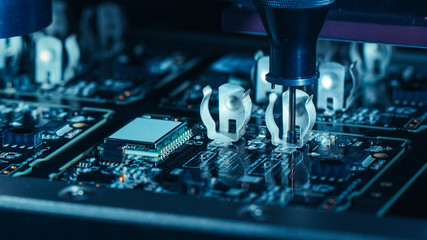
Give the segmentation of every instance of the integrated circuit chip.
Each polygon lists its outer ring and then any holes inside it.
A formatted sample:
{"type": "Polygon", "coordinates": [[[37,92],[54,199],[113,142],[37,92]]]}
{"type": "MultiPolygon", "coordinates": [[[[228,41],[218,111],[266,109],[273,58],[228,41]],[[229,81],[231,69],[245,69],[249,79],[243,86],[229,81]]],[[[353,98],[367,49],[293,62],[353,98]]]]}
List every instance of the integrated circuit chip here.
{"type": "Polygon", "coordinates": [[[191,130],[186,127],[186,122],[174,121],[160,119],[146,118],[137,118],[132,121],[106,139],[104,153],[104,159],[108,161],[121,161],[125,155],[133,155],[140,156],[147,160],[156,162],[162,159],[175,149],[184,143],[191,135],[191,130]]]}

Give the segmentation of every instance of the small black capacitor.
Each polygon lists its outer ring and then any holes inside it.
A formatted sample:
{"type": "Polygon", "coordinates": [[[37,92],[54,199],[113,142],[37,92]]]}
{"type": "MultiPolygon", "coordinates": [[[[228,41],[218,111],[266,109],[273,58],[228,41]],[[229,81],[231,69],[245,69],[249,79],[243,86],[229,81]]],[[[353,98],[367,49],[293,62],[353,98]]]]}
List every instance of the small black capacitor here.
{"type": "Polygon", "coordinates": [[[5,130],[2,135],[2,144],[5,145],[5,144],[23,146],[35,147],[41,144],[42,142],[42,134],[40,131],[32,129],[33,128],[23,127],[19,127],[15,128],[10,128],[5,130]]]}

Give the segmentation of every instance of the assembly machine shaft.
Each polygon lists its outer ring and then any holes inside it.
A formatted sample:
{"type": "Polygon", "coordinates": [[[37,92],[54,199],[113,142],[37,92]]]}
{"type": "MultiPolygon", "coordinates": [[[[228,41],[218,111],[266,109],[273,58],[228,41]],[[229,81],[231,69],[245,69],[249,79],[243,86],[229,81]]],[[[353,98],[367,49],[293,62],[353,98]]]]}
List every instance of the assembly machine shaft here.
{"type": "Polygon", "coordinates": [[[289,88],[289,115],[288,128],[286,142],[292,144],[297,143],[296,124],[296,87],[310,86],[317,80],[319,75],[316,64],[316,50],[317,40],[325,20],[329,7],[335,0],[253,0],[255,6],[259,14],[262,21],[270,42],[270,59],[269,72],[266,76],[266,81],[272,84],[278,84],[289,88]]]}
{"type": "Polygon", "coordinates": [[[289,119],[288,123],[289,125],[287,135],[287,142],[291,144],[295,144],[297,142],[296,133],[296,88],[294,87],[289,87],[289,119]]]}

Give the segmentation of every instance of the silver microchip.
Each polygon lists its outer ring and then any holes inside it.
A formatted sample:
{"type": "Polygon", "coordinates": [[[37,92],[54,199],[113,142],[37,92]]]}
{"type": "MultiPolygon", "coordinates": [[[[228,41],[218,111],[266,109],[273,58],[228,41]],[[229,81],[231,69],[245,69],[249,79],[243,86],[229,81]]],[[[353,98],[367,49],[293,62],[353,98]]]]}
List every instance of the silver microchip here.
{"type": "Polygon", "coordinates": [[[164,140],[167,136],[184,127],[185,122],[156,119],[142,118],[136,118],[125,126],[110,136],[109,139],[114,140],[121,141],[138,143],[151,144],[156,145],[164,140]]]}

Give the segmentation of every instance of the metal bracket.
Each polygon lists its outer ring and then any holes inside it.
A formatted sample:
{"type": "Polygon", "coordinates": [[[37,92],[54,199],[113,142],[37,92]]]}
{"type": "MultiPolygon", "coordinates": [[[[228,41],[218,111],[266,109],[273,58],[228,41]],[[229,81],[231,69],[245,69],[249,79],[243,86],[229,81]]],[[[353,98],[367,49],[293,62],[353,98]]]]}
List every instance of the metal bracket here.
{"type": "Polygon", "coordinates": [[[335,62],[327,62],[320,65],[319,68],[320,76],[318,80],[317,102],[317,106],[319,109],[323,109],[328,112],[334,113],[336,111],[344,109],[345,99],[344,100],[345,88],[345,76],[346,70],[344,66],[339,63],[335,62]]]}
{"type": "Polygon", "coordinates": [[[357,67],[358,72],[362,73],[362,78],[364,82],[368,82],[374,83],[382,79],[386,76],[388,68],[391,62],[393,50],[393,46],[385,44],[367,43],[363,43],[362,48],[359,48],[360,44],[352,43],[349,49],[349,55],[352,62],[356,62],[360,63],[357,67]]]}
{"type": "Polygon", "coordinates": [[[10,67],[12,68],[17,66],[20,58],[21,57],[24,46],[23,38],[21,37],[11,37],[13,38],[4,39],[0,39],[0,69],[4,69],[10,67]],[[7,64],[7,59],[10,58],[9,64],[7,64]]]}
{"type": "Polygon", "coordinates": [[[353,62],[350,66],[349,69],[350,76],[352,81],[352,87],[349,95],[347,99],[346,100],[345,109],[344,107],[343,111],[347,111],[357,97],[357,95],[356,95],[359,89],[360,78],[357,69],[357,62],[353,62]]]}
{"type": "Polygon", "coordinates": [[[245,92],[243,88],[238,85],[230,83],[226,83],[219,87],[219,132],[216,131],[216,124],[209,111],[209,101],[212,94],[212,89],[210,86],[206,86],[203,90],[203,94],[204,96],[201,103],[200,112],[201,118],[207,129],[208,138],[215,140],[211,144],[221,147],[227,147],[233,142],[237,141],[244,135],[246,126],[251,116],[252,110],[252,102],[250,96],[250,91],[245,92]],[[234,132],[230,128],[230,124],[231,120],[235,122],[236,128],[234,132]]]}
{"type": "Polygon", "coordinates": [[[98,5],[96,11],[96,21],[98,32],[99,39],[99,44],[102,57],[109,57],[119,52],[124,48],[125,44],[123,39],[123,35],[127,24],[124,12],[120,5],[116,3],[112,2],[106,2],[98,5]]]}
{"type": "Polygon", "coordinates": [[[311,130],[314,126],[316,118],[316,110],[313,101],[313,95],[310,96],[302,90],[296,89],[296,115],[297,137],[297,143],[293,144],[287,143],[286,139],[286,135],[288,131],[289,111],[289,91],[287,91],[282,94],[283,111],[282,119],[283,117],[283,136],[281,139],[279,136],[279,128],[276,123],[274,119],[274,105],[277,99],[277,93],[271,93],[269,97],[269,104],[266,110],[265,117],[267,127],[270,132],[271,136],[271,141],[274,146],[279,146],[278,151],[285,151],[289,152],[296,148],[301,148],[308,140],[309,134],[311,130]]]}
{"type": "Polygon", "coordinates": [[[77,68],[79,67],[80,57],[80,49],[78,44],[76,35],[74,34],[65,39],[65,43],[64,44],[68,57],[68,63],[64,71],[64,77],[63,77],[66,82],[70,80],[74,77],[76,76],[77,68]]]}
{"type": "Polygon", "coordinates": [[[338,111],[346,111],[351,105],[354,100],[356,91],[358,86],[357,80],[357,74],[354,72],[356,63],[351,64],[349,68],[350,76],[352,80],[352,88],[348,97],[345,99],[345,77],[346,71],[345,67],[341,64],[336,62],[327,62],[319,65],[320,76],[318,80],[317,103],[317,108],[325,110],[325,114],[331,115],[338,111]]]}
{"type": "Polygon", "coordinates": [[[55,37],[51,36],[43,36],[36,40],[36,50],[35,73],[35,78],[36,82],[47,85],[48,86],[58,84],[62,81],[62,65],[63,61],[62,57],[63,47],[61,40],[55,37]]]}

